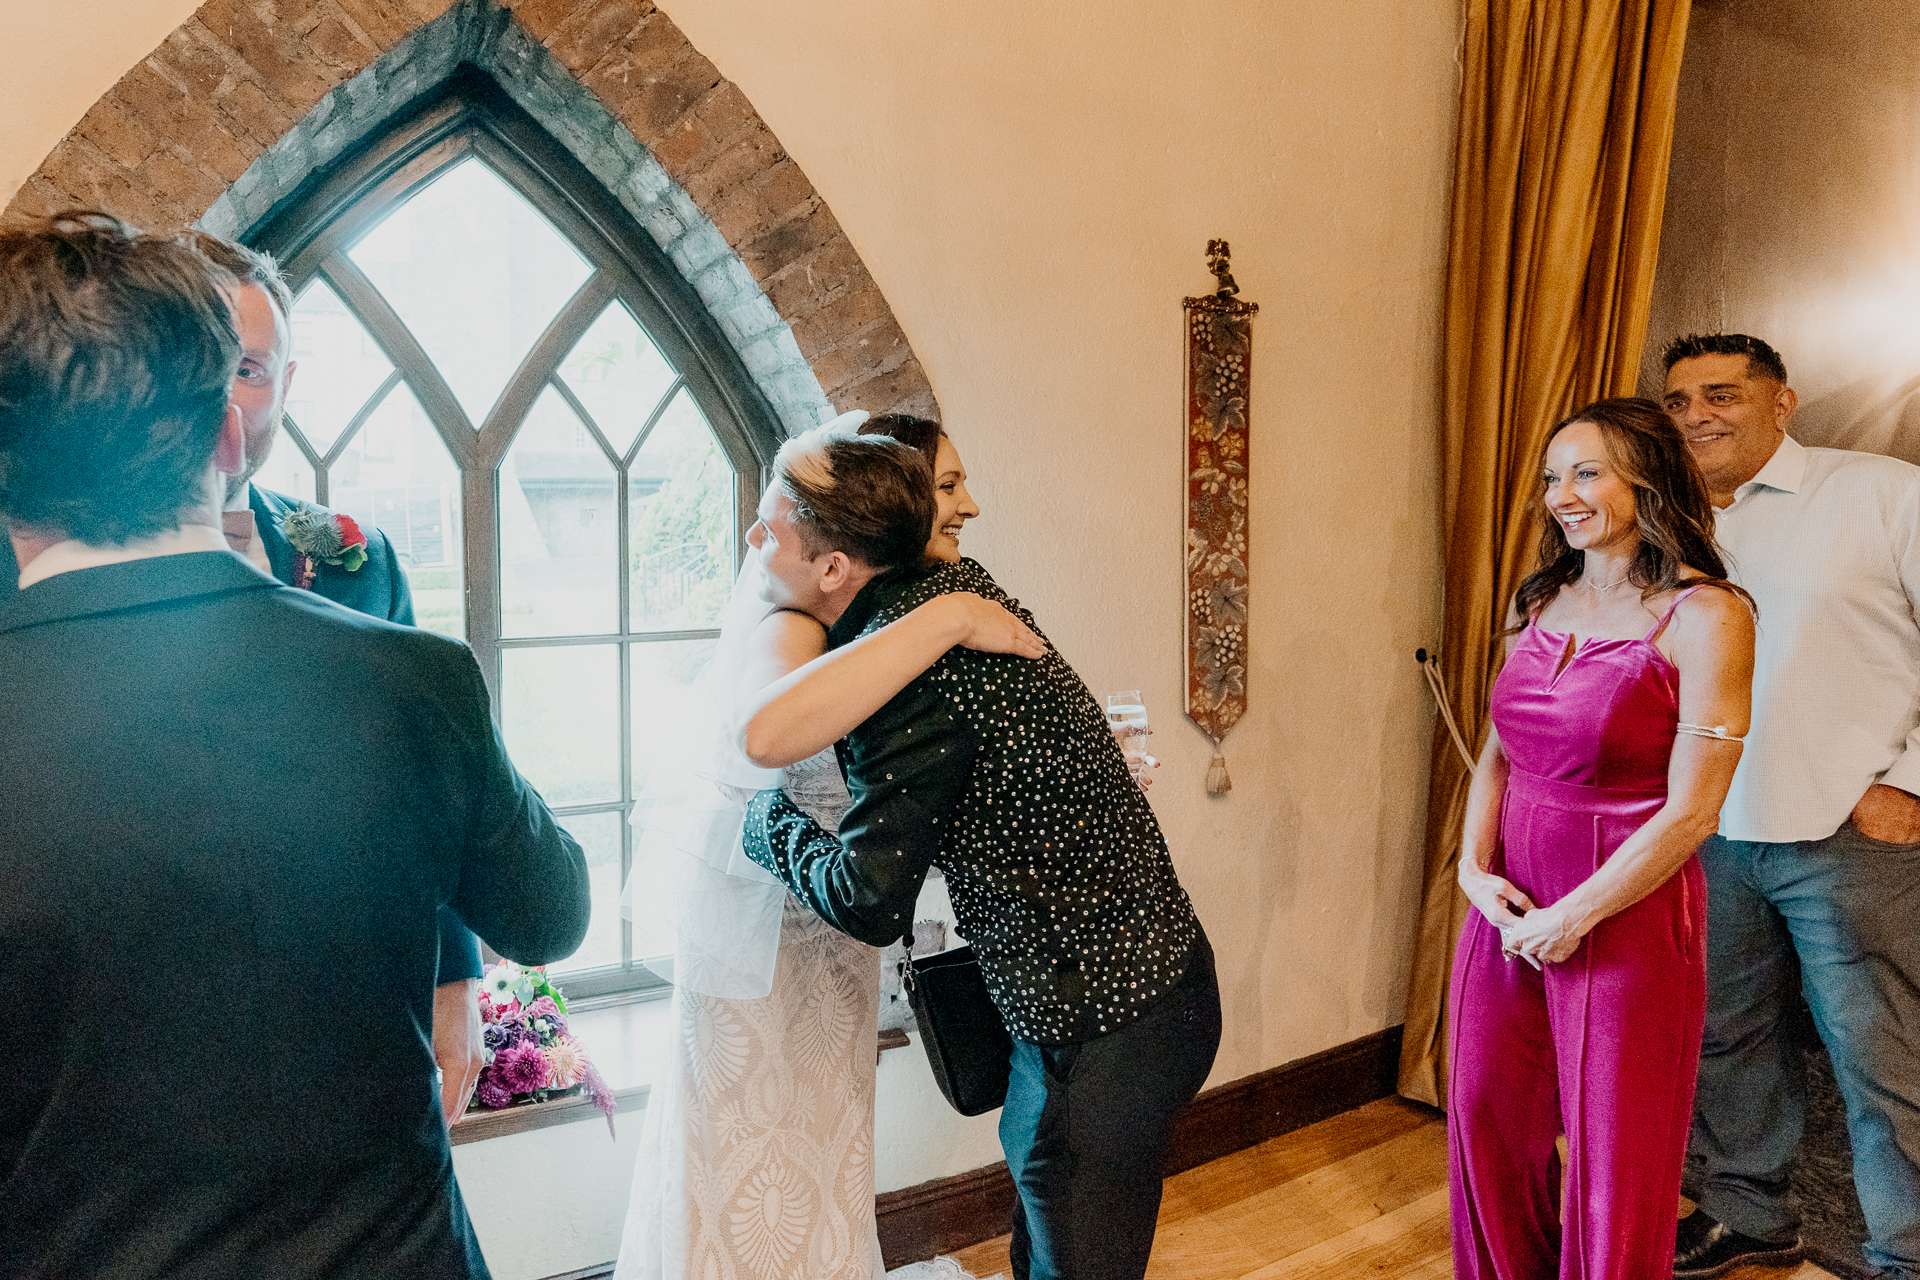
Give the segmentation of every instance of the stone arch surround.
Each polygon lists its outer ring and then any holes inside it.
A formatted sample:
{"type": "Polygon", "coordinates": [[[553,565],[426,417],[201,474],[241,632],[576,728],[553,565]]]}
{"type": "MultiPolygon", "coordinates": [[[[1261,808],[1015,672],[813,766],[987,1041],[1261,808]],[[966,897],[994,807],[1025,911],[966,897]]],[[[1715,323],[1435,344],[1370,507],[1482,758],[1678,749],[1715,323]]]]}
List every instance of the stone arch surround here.
{"type": "Polygon", "coordinates": [[[651,0],[209,0],[89,109],[16,194],[5,213],[11,220],[78,205],[105,208],[145,227],[199,225],[221,235],[245,234],[314,171],[348,151],[465,62],[486,71],[622,201],[698,292],[790,434],[838,408],[939,416],[931,387],[879,288],[823,200],[738,88],[724,78],[651,0]]]}

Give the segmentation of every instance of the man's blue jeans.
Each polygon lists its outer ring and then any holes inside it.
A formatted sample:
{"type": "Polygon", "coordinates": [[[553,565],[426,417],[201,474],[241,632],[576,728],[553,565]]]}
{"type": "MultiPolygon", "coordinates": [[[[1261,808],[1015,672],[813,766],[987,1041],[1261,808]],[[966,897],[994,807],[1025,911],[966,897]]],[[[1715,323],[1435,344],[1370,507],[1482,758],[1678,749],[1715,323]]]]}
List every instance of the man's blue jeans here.
{"type": "Polygon", "coordinates": [[[1015,1039],[1008,1095],[999,1131],[1016,1190],[1011,1261],[1016,1280],[1139,1280],[1145,1272],[1156,1226],[1167,1148],[1176,1116],[1198,1091],[1212,1065],[1221,1034],[1221,1010],[1211,948],[1203,934],[1197,938],[1186,974],[1139,1018],[1113,1033],[1085,1043],[1046,1047],[1015,1039]]]}
{"type": "Polygon", "coordinates": [[[1798,1229],[1798,1210],[1786,1192],[1804,1124],[1804,1068],[1789,1034],[1796,1001],[1803,993],[1832,1062],[1846,1108],[1857,1190],[1870,1234],[1868,1260],[1901,1280],[1920,1280],[1920,847],[1870,840],[1849,823],[1824,840],[1789,843],[1734,842],[1711,836],[1698,851],[1708,881],[1707,1012],[1692,1142],[1706,1169],[1701,1208],[1736,1231],[1762,1239],[1786,1239],[1798,1229]]]}

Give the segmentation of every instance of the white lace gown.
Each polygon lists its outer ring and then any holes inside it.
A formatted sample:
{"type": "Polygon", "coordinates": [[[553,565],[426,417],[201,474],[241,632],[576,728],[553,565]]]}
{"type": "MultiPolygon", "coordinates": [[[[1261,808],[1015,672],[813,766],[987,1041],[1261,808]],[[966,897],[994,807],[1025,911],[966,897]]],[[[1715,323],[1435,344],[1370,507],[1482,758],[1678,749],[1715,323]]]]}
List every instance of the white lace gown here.
{"type": "MultiPolygon", "coordinates": [[[[873,1140],[879,963],[877,950],[837,932],[789,896],[782,921],[771,994],[762,999],[725,999],[675,988],[672,1042],[665,1071],[649,1100],[615,1280],[877,1280],[885,1274],[875,1228],[873,1140]]],[[[829,830],[835,830],[850,801],[831,748],[786,770],[784,788],[797,804],[829,830]]]]}

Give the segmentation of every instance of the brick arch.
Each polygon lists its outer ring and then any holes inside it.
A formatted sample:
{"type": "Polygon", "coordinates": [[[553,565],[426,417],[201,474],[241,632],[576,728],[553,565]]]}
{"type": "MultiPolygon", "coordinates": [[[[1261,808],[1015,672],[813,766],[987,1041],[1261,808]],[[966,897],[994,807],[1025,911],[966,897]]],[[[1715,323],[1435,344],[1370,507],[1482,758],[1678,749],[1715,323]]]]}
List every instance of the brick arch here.
{"type": "Polygon", "coordinates": [[[649,0],[209,0],[92,107],[14,197],[6,216],[33,216],[76,205],[103,207],[150,228],[200,224],[222,235],[244,234],[314,170],[341,155],[464,62],[483,67],[626,204],[703,298],[789,432],[817,420],[833,408],[939,415],[931,389],[886,300],[827,206],[748,101],[649,0]]]}

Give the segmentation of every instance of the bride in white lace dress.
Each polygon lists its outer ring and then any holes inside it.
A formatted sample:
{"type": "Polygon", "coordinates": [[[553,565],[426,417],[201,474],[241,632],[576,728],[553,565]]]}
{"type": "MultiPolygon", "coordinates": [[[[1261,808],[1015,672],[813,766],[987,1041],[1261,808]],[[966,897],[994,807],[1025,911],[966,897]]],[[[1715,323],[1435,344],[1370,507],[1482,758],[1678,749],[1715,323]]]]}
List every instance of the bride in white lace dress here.
{"type": "MultiPolygon", "coordinates": [[[[836,932],[782,891],[777,953],[767,997],[729,998],[676,987],[673,1020],[676,1042],[651,1093],[617,1276],[654,1279],[877,1278],[884,1274],[874,1220],[873,1124],[879,967],[876,950],[836,932]]],[[[831,748],[785,770],[784,789],[812,816],[832,830],[850,801],[831,748]]]]}
{"type": "MultiPolygon", "coordinates": [[[[831,745],[955,644],[1038,655],[1040,642],[1005,611],[974,596],[946,595],[885,629],[823,657],[826,636],[817,622],[760,601],[758,553],[744,565],[702,684],[715,703],[716,735],[705,771],[649,787],[634,817],[644,827],[623,905],[634,922],[636,954],[670,958],[656,968],[674,978],[673,1042],[649,1101],[615,1280],[877,1280],[885,1274],[875,1227],[873,1131],[879,952],[830,928],[744,856],[739,840],[743,805],[757,789],[778,785],[828,830],[835,830],[850,801],[831,745]],[[737,744],[742,713],[774,686],[791,691],[803,714],[786,717],[776,754],[799,762],[777,772],[753,767],[737,744]]],[[[938,516],[928,554],[957,557],[959,525],[976,513],[950,442],[937,435],[938,516]]],[[[965,1277],[949,1259],[925,1275],[965,1277]]]]}

